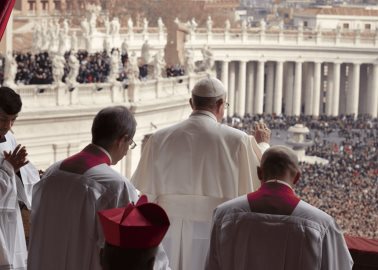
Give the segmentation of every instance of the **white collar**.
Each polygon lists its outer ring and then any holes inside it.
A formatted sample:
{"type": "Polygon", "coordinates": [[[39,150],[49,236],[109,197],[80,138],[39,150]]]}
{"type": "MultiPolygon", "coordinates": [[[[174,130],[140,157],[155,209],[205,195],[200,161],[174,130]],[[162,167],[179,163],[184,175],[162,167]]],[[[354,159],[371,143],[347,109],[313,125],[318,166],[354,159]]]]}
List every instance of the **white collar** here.
{"type": "Polygon", "coordinates": [[[212,113],[208,111],[204,110],[193,110],[192,114],[190,115],[193,116],[191,115],[196,115],[200,114],[208,116],[214,120],[214,121],[218,122],[216,116],[212,113]]]}
{"type": "Polygon", "coordinates": [[[110,161],[110,164],[112,164],[112,159],[110,155],[107,150],[106,150],[102,147],[95,144],[92,145],[94,145],[102,151],[107,155],[110,161]]]}
{"type": "Polygon", "coordinates": [[[266,183],[272,183],[270,182],[278,183],[288,186],[290,189],[294,191],[294,190],[291,186],[291,185],[284,181],[275,179],[270,180],[264,182],[266,183]]]}

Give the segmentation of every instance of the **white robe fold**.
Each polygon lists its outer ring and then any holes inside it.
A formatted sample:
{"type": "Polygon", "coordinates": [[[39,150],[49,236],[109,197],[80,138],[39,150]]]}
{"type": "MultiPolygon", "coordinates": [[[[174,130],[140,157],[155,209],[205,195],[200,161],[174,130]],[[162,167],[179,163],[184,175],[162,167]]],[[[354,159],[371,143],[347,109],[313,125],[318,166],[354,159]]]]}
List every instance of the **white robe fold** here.
{"type": "Polygon", "coordinates": [[[131,181],[140,191],[159,204],[167,211],[171,224],[163,243],[173,270],[192,270],[203,269],[210,236],[212,211],[218,204],[254,190],[260,185],[256,171],[261,153],[270,145],[264,144],[258,146],[254,138],[243,132],[217,122],[215,116],[209,112],[203,111],[196,111],[186,120],[176,125],[158,131],[150,137],[144,148],[140,161],[131,181]]]}
{"type": "Polygon", "coordinates": [[[246,196],[242,196],[219,206],[214,213],[211,242],[205,270],[247,270],[251,269],[278,270],[288,269],[293,270],[352,270],[353,263],[341,231],[331,216],[303,201],[299,202],[291,215],[274,215],[252,212],[246,196]]]}
{"type": "Polygon", "coordinates": [[[4,159],[4,151],[8,152],[15,150],[17,143],[12,133],[8,132],[5,137],[7,141],[0,143],[0,270],[7,269],[11,269],[26,270],[27,251],[26,247],[23,223],[18,202],[23,202],[29,209],[31,202],[31,190],[33,186],[39,179],[39,175],[37,170],[30,162],[20,169],[22,180],[16,175],[11,164],[4,159]]]}

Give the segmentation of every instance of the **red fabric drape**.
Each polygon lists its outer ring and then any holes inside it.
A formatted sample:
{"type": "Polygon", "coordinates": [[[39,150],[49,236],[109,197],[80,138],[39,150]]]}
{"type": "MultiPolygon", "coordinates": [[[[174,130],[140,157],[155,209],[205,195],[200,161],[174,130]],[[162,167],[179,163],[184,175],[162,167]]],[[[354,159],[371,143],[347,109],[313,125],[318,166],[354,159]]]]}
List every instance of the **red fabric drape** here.
{"type": "Polygon", "coordinates": [[[348,248],[351,254],[354,261],[354,265],[353,270],[378,270],[378,239],[370,239],[358,237],[353,237],[348,235],[344,235],[348,248]]]}
{"type": "Polygon", "coordinates": [[[4,33],[10,16],[16,0],[0,0],[0,41],[4,33]]]}

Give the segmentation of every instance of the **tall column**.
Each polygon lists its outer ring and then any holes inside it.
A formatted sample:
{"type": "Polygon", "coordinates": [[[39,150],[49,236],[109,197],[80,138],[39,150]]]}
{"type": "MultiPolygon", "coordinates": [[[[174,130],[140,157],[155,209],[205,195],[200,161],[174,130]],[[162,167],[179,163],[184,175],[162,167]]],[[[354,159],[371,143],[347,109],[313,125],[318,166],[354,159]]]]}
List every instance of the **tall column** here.
{"type": "Polygon", "coordinates": [[[292,108],[293,100],[294,77],[294,66],[292,62],[288,62],[287,64],[286,62],[285,73],[285,79],[286,77],[285,84],[285,114],[289,116],[291,116],[293,112],[292,108]]]}
{"type": "Polygon", "coordinates": [[[346,93],[348,82],[348,78],[347,74],[348,64],[342,64],[340,68],[340,100],[339,105],[340,103],[339,112],[341,114],[345,114],[346,112],[346,101],[347,93],[346,93]]]}
{"type": "Polygon", "coordinates": [[[371,115],[372,117],[376,118],[378,113],[378,63],[376,63],[371,66],[371,70],[370,74],[371,78],[371,83],[368,92],[368,96],[367,113],[371,115]]]}
{"type": "Polygon", "coordinates": [[[40,15],[42,10],[42,5],[41,0],[35,0],[35,10],[37,15],[40,15]]]}
{"type": "Polygon", "coordinates": [[[254,85],[255,69],[254,62],[249,62],[247,65],[247,77],[246,96],[247,96],[246,100],[246,113],[250,114],[251,115],[253,114],[253,110],[254,92],[254,85]]]}
{"type": "Polygon", "coordinates": [[[273,110],[273,102],[274,82],[274,63],[272,62],[268,62],[267,65],[267,74],[266,87],[265,106],[265,113],[272,114],[273,110]]]}
{"type": "Polygon", "coordinates": [[[229,68],[229,84],[228,89],[229,87],[228,101],[229,105],[228,112],[228,116],[233,116],[235,112],[235,75],[236,77],[235,68],[235,62],[231,62],[229,68]]]}
{"type": "Polygon", "coordinates": [[[54,11],[55,7],[54,0],[48,0],[48,10],[50,14],[54,11]]]}
{"type": "Polygon", "coordinates": [[[229,80],[228,82],[229,70],[229,66],[228,68],[229,62],[227,61],[223,61],[222,64],[221,76],[221,80],[223,83],[227,91],[228,90],[228,86],[229,80]]]}
{"type": "Polygon", "coordinates": [[[358,114],[358,109],[359,95],[360,75],[360,64],[358,63],[354,63],[353,66],[352,81],[349,88],[348,87],[347,107],[347,114],[355,114],[355,118],[358,114]]]}
{"type": "Polygon", "coordinates": [[[27,15],[29,11],[29,5],[28,0],[22,0],[21,3],[21,14],[23,15],[27,15]]]}
{"type": "Polygon", "coordinates": [[[359,113],[363,113],[363,114],[367,113],[367,94],[369,86],[368,78],[369,78],[368,74],[369,72],[369,68],[367,64],[362,64],[360,67],[360,78],[359,97],[359,102],[358,107],[359,109],[359,113]]]}
{"type": "Polygon", "coordinates": [[[238,114],[242,117],[244,117],[246,110],[245,111],[246,97],[246,61],[240,61],[239,64],[239,70],[238,89],[239,98],[238,107],[238,114]]]}
{"type": "Polygon", "coordinates": [[[294,84],[293,103],[293,115],[298,116],[301,114],[301,96],[302,72],[302,62],[299,61],[295,63],[295,80],[294,84]]]}
{"type": "Polygon", "coordinates": [[[314,65],[314,79],[313,98],[313,104],[312,106],[313,110],[312,115],[316,117],[319,116],[320,104],[321,83],[321,62],[315,62],[314,65]]]}
{"type": "Polygon", "coordinates": [[[255,114],[262,114],[263,112],[264,92],[264,81],[265,65],[265,61],[258,61],[257,77],[256,86],[255,106],[255,114]]]}
{"type": "Polygon", "coordinates": [[[277,114],[275,115],[280,115],[282,112],[282,106],[283,86],[283,63],[282,61],[278,61],[276,64],[275,83],[274,96],[274,100],[273,113],[277,114]]]}
{"type": "Polygon", "coordinates": [[[327,116],[331,116],[332,115],[333,97],[333,84],[334,86],[333,79],[334,75],[333,68],[333,64],[331,63],[327,63],[327,83],[326,102],[326,114],[327,116]]]}
{"type": "Polygon", "coordinates": [[[313,98],[314,92],[313,94],[314,84],[314,67],[313,63],[306,63],[306,72],[305,86],[304,90],[305,94],[304,93],[305,103],[305,115],[312,115],[313,109],[313,98]]]}
{"type": "Polygon", "coordinates": [[[339,111],[340,95],[340,63],[334,63],[333,66],[333,93],[332,104],[333,102],[332,111],[332,115],[335,116],[339,115],[339,111]]]}

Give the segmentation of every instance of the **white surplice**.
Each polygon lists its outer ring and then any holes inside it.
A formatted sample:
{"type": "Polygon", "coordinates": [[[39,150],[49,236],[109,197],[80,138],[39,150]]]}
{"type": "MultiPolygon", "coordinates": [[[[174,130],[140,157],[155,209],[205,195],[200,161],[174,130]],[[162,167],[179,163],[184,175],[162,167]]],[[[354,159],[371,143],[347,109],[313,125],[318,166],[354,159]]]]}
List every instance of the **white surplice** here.
{"type": "Polygon", "coordinates": [[[348,270],[352,269],[353,262],[345,242],[342,232],[331,216],[303,201],[299,202],[291,215],[274,215],[251,212],[247,196],[242,196],[219,206],[214,213],[211,242],[205,270],[247,270],[251,269],[258,270],[348,270]]]}
{"type": "Polygon", "coordinates": [[[21,214],[18,202],[23,202],[29,209],[31,201],[31,191],[34,184],[39,180],[38,170],[30,163],[24,166],[20,169],[20,173],[22,180],[17,176],[11,164],[4,159],[4,151],[8,152],[14,150],[18,144],[10,131],[5,135],[6,141],[0,144],[0,270],[8,269],[26,270],[27,252],[24,231],[21,214]]]}
{"type": "Polygon", "coordinates": [[[223,202],[254,190],[260,185],[256,171],[262,153],[269,145],[265,143],[258,145],[253,137],[241,131],[217,122],[215,117],[212,113],[205,111],[194,111],[188,119],[176,125],[158,131],[150,137],[144,148],[140,161],[131,181],[141,192],[146,194],[166,210],[171,222],[171,226],[163,242],[164,247],[169,258],[171,269],[176,270],[192,270],[203,269],[209,243],[212,213],[215,207],[223,202]]]}
{"type": "MultiPolygon", "coordinates": [[[[29,247],[28,270],[101,270],[99,254],[100,250],[104,245],[104,239],[99,221],[97,216],[97,212],[104,209],[123,207],[129,202],[136,202],[138,198],[138,192],[128,180],[105,163],[99,164],[90,168],[82,174],[61,170],[61,161],[50,167],[45,173],[41,181],[35,187],[33,191],[32,224],[29,247]]],[[[169,269],[166,255],[160,247],[154,269],[169,269]]]]}

